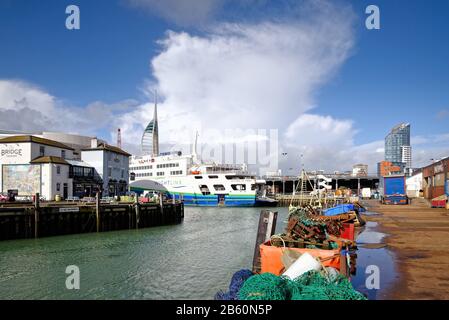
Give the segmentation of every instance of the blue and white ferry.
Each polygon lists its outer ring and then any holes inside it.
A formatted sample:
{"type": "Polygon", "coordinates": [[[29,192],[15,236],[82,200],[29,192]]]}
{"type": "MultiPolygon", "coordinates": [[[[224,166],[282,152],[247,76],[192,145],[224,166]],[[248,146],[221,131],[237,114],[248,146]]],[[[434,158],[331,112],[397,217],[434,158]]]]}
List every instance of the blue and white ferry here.
{"type": "Polygon", "coordinates": [[[162,154],[156,157],[150,156],[133,156],[130,160],[130,190],[140,194],[144,194],[154,191],[162,191],[170,198],[174,198],[178,200],[183,200],[185,205],[206,206],[251,206],[266,205],[268,200],[262,196],[266,182],[249,173],[245,165],[219,164],[212,162],[206,163],[198,161],[195,155],[183,155],[179,152],[162,154]]]}

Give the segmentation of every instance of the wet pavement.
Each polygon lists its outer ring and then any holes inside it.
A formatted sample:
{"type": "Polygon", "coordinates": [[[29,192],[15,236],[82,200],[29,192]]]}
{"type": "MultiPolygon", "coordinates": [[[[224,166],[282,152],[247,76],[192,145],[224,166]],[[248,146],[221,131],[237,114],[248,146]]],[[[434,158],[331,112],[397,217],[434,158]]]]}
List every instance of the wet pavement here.
{"type": "MultiPolygon", "coordinates": [[[[357,246],[358,246],[356,264],[356,274],[352,276],[351,281],[355,289],[363,293],[371,300],[385,299],[399,275],[395,266],[395,257],[393,252],[389,250],[384,240],[387,235],[377,230],[378,225],[377,222],[367,221],[366,225],[362,228],[356,238],[357,246]],[[379,276],[379,284],[378,288],[371,288],[377,283],[372,278],[377,275],[379,276]]],[[[367,212],[362,215],[368,216],[377,215],[372,212],[367,212]]]]}

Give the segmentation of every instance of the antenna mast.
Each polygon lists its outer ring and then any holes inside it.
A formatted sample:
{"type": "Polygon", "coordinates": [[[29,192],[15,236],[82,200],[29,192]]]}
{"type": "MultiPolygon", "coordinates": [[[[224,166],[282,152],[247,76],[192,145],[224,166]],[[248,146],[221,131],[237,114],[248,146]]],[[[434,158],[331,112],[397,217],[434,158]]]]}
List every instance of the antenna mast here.
{"type": "Polygon", "coordinates": [[[121,138],[121,130],[122,129],[118,128],[117,133],[117,147],[120,148],[121,148],[122,141],[121,138]]]}

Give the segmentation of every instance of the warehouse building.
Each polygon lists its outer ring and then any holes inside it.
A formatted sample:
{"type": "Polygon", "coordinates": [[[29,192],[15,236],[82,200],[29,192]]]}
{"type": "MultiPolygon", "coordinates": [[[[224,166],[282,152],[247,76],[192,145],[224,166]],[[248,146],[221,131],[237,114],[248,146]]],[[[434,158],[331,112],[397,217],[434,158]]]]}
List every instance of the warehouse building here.
{"type": "Polygon", "coordinates": [[[423,175],[423,185],[424,197],[428,199],[432,199],[444,195],[448,195],[448,175],[449,157],[446,157],[427,166],[422,169],[423,175]]]}

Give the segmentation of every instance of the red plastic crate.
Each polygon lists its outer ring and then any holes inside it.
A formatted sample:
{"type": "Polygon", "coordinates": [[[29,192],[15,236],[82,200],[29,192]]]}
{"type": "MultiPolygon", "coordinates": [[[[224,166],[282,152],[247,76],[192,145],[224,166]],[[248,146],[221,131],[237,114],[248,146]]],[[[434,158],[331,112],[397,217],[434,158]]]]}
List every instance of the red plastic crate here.
{"type": "Polygon", "coordinates": [[[343,226],[344,228],[341,233],[340,237],[344,239],[348,239],[349,240],[354,241],[354,224],[352,223],[343,223],[343,226]]]}

